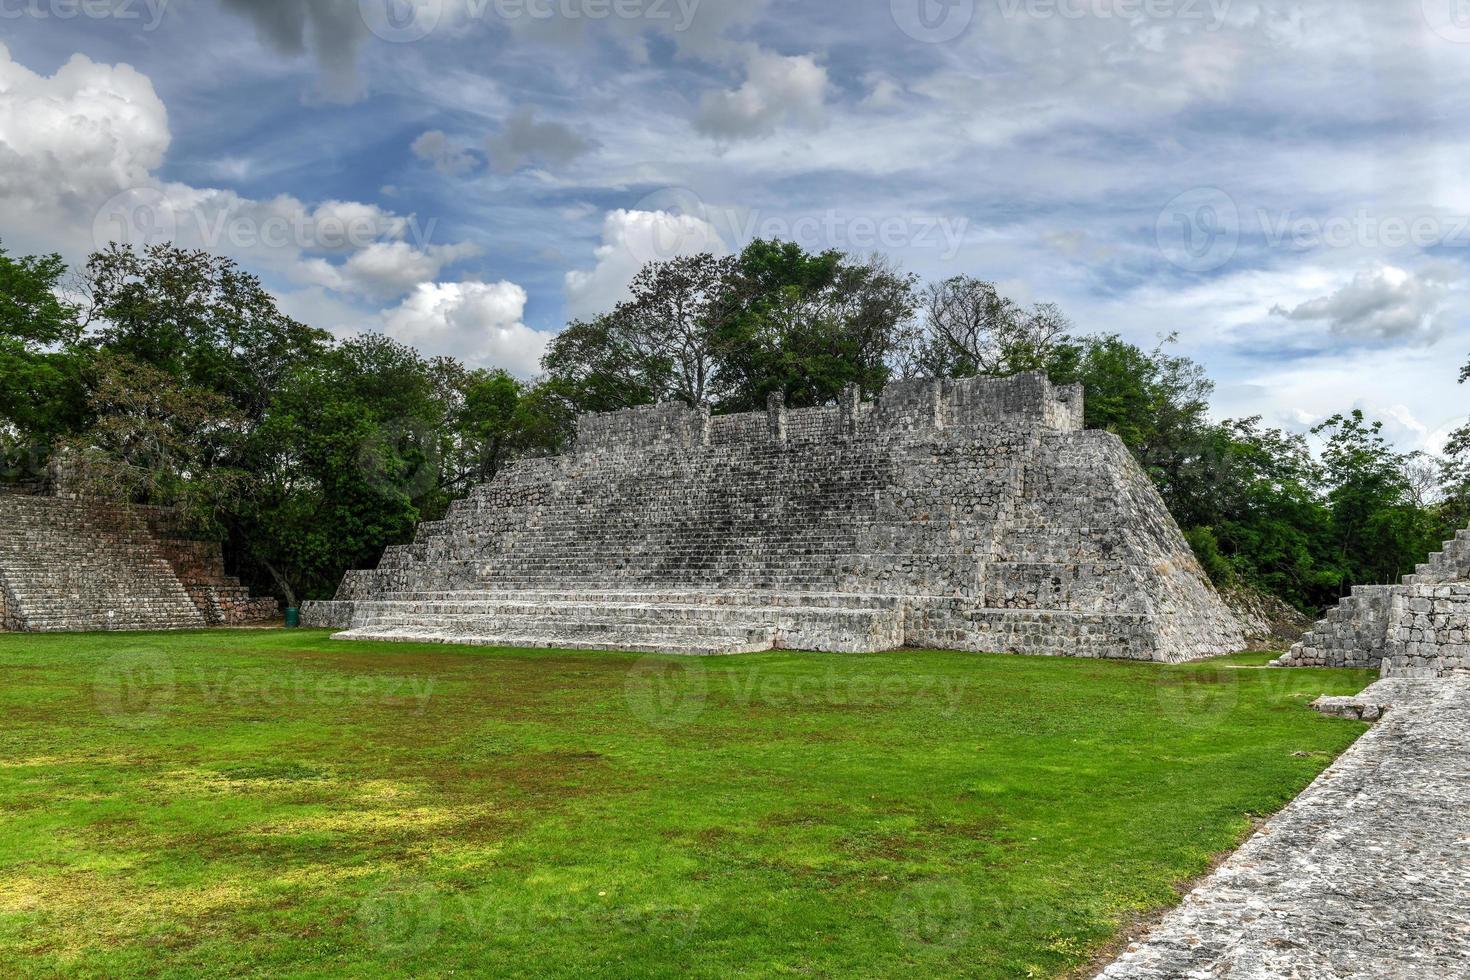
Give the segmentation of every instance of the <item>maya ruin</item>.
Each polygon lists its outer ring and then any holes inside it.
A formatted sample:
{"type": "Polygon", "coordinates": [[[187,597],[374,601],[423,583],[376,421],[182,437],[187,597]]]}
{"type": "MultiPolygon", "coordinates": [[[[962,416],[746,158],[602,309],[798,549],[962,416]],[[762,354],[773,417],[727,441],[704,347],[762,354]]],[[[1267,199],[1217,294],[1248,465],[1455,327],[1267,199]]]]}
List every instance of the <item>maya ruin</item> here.
{"type": "Polygon", "coordinates": [[[1178,662],[1241,649],[1241,628],[1214,590],[1146,475],[1115,434],[1082,429],[1084,392],[1078,387],[1055,388],[1039,373],[1008,378],[895,384],[870,404],[849,389],[839,406],[788,411],[774,398],[766,412],[718,417],[677,404],[581,418],[574,453],[519,462],[454,506],[445,521],[421,525],[414,544],[389,549],[376,571],[350,572],[334,603],[311,604],[303,611],[306,624],[336,626],[343,638],[725,654],[774,649],[873,653],[903,646],[1178,662]]]}

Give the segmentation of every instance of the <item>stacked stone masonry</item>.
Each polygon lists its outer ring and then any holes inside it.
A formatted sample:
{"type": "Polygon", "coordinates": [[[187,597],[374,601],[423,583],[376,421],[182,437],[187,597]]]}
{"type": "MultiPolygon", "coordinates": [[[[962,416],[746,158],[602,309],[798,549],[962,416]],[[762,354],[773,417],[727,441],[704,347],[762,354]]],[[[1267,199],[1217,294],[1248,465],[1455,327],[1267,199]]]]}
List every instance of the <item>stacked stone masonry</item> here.
{"type": "Polygon", "coordinates": [[[273,621],[278,611],[274,600],[251,598],[247,589],[225,573],[218,543],[188,539],[172,512],[93,500],[0,493],[0,627],[8,631],[65,631],[174,629],[273,621]]]}
{"type": "Polygon", "coordinates": [[[1340,666],[1379,669],[1385,677],[1441,677],[1470,668],[1470,530],[1463,530],[1397,585],[1363,586],[1356,587],[1276,663],[1282,666],[1340,666]]]}
{"type": "Polygon", "coordinates": [[[1206,578],[1151,483],[1115,435],[1083,430],[1081,388],[1053,388],[1042,374],[1011,378],[896,384],[871,404],[849,391],[836,406],[788,412],[776,397],[765,412],[719,417],[675,404],[581,418],[574,453],[519,462],[454,506],[444,521],[422,524],[413,544],[388,549],[376,570],[349,573],[334,603],[307,604],[305,623],[342,629],[345,637],[728,654],[775,647],[861,653],[909,645],[987,651],[1177,661],[1239,649],[1241,630],[1206,578]]]}

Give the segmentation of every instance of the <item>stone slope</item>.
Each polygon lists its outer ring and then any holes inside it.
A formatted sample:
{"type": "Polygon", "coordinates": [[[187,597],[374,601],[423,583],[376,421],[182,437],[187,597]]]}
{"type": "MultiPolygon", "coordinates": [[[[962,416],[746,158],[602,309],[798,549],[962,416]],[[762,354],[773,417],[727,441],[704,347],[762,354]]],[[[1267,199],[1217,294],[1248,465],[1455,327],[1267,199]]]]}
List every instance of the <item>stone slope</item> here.
{"type": "Polygon", "coordinates": [[[350,638],[458,638],[487,643],[562,638],[627,649],[676,648],[702,636],[720,653],[768,643],[778,647],[853,652],[919,644],[964,649],[1176,660],[1239,648],[1242,637],[1147,478],[1114,435],[1081,431],[1081,390],[1052,388],[1040,374],[1008,379],[895,385],[872,405],[849,395],[836,407],[787,412],[777,401],[764,413],[717,418],[676,405],[582,418],[574,454],[520,462],[452,507],[445,521],[422,525],[413,544],[387,550],[377,570],[349,573],[335,603],[309,607],[307,621],[349,627],[350,638]],[[570,596],[563,604],[538,610],[525,596],[550,593],[570,596]],[[840,610],[826,597],[845,596],[840,610]]]}
{"type": "Polygon", "coordinates": [[[252,599],[239,581],[225,575],[217,543],[186,540],[169,512],[86,499],[42,497],[0,493],[0,628],[17,632],[178,629],[260,621],[275,617],[275,601],[252,599]]]}

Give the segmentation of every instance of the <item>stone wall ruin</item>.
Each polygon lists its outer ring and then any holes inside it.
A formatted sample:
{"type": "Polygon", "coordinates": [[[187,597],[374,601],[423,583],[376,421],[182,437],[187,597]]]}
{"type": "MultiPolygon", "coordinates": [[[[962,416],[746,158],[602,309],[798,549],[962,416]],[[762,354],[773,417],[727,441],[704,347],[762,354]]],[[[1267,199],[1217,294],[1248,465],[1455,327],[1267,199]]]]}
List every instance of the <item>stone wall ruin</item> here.
{"type": "Polygon", "coordinates": [[[712,418],[706,410],[663,405],[581,418],[574,450],[561,458],[521,460],[453,506],[445,521],[423,524],[413,544],[388,549],[376,570],[349,573],[334,603],[308,605],[306,623],[341,627],[346,637],[721,654],[776,648],[863,652],[907,645],[968,650],[1178,661],[1239,649],[1240,628],[1209,583],[1153,486],[1114,434],[1083,430],[1083,394],[1079,387],[1055,388],[1039,373],[1008,378],[893,384],[872,404],[850,391],[834,406],[790,411],[775,397],[764,412],[712,418]]]}

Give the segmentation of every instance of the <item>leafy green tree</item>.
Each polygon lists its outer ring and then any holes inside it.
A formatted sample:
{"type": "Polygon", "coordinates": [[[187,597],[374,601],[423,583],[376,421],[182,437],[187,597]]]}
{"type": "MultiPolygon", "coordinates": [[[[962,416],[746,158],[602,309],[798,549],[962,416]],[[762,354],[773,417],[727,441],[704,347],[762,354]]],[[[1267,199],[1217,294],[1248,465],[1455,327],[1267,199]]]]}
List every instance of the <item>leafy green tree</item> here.
{"type": "Polygon", "coordinates": [[[1381,434],[1382,422],[1369,422],[1360,409],[1345,415],[1336,415],[1312,430],[1325,439],[1322,455],[1328,499],[1332,513],[1332,536],[1349,584],[1393,582],[1406,573],[1436,544],[1437,521],[1413,503],[1405,456],[1397,452],[1381,434]]]}
{"type": "Polygon", "coordinates": [[[794,243],[758,240],[746,247],[735,265],[739,301],[719,324],[716,348],[719,360],[716,378],[720,412],[754,411],[763,408],[770,393],[780,392],[792,408],[834,403],[846,385],[856,385],[866,397],[876,396],[888,381],[916,307],[915,280],[875,259],[857,263],[835,249],[812,255],[794,243]]]}
{"type": "Polygon", "coordinates": [[[293,364],[316,357],[326,349],[330,335],[301,324],[280,311],[274,299],[258,280],[227,257],[161,244],[138,250],[114,243],[91,256],[84,275],[91,301],[88,320],[94,328],[93,343],[100,349],[158,369],[193,387],[218,391],[254,423],[264,416],[275,390],[293,364]]]}
{"type": "Polygon", "coordinates": [[[43,474],[54,440],[79,431],[87,424],[87,402],[83,378],[87,357],[76,349],[82,329],[76,306],[61,299],[65,265],[59,255],[11,257],[0,247],[0,481],[37,479],[43,474]]]}
{"type": "Polygon", "coordinates": [[[257,483],[237,518],[236,532],[251,563],[265,571],[289,603],[332,595],[346,570],[373,566],[385,545],[409,540],[418,521],[440,516],[449,496],[440,482],[440,437],[447,415],[430,367],[414,350],[385,337],[370,334],[355,338],[295,368],[285,377],[262,424],[252,434],[250,456],[257,483]]]}

